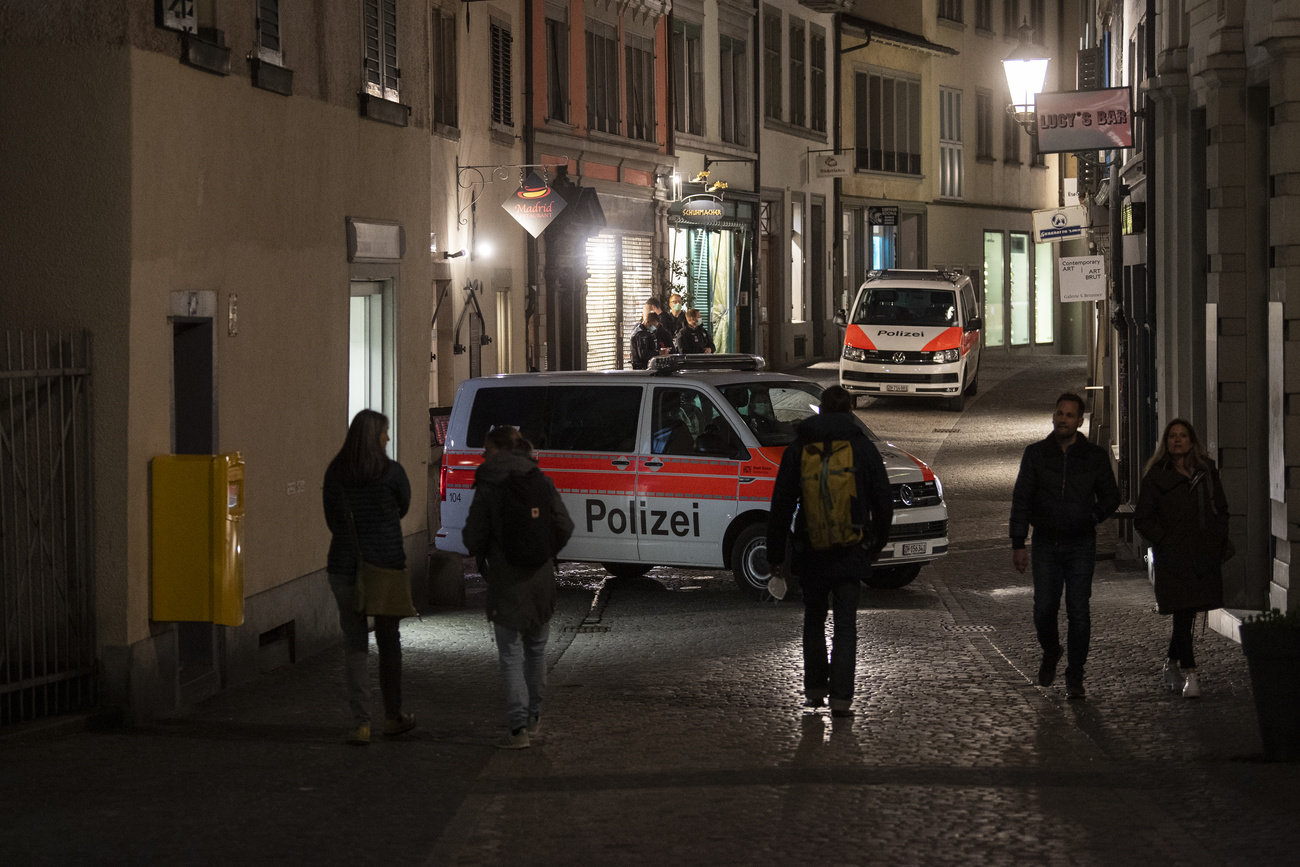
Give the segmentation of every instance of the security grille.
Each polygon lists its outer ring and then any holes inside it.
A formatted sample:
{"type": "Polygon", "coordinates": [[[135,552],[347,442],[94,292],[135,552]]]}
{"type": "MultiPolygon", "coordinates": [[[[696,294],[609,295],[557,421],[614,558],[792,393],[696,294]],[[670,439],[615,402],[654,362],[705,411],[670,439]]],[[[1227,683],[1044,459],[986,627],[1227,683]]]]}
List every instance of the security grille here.
{"type": "Polygon", "coordinates": [[[91,519],[91,445],[89,423],[89,340],[87,335],[8,333],[0,346],[0,652],[0,724],[9,724],[49,715],[75,712],[90,706],[95,699],[96,645],[94,623],[91,519]]]}

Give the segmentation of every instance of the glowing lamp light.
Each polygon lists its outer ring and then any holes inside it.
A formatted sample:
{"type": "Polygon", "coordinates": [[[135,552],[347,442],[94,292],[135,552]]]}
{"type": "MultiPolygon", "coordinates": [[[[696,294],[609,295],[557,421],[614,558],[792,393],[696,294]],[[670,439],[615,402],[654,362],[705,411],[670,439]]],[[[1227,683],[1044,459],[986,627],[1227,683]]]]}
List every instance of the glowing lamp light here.
{"type": "Polygon", "coordinates": [[[1026,21],[1019,29],[1019,43],[1003,62],[1011,100],[1006,110],[1032,135],[1036,130],[1034,110],[1037,95],[1042,92],[1045,83],[1049,59],[1046,49],[1030,42],[1034,31],[1026,21]]]}

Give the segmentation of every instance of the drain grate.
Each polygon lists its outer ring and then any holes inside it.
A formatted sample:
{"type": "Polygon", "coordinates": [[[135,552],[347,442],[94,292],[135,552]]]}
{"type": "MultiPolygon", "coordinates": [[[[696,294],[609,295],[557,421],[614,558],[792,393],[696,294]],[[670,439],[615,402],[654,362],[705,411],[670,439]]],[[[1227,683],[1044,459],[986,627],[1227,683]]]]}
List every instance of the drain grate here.
{"type": "Polygon", "coordinates": [[[945,433],[950,434],[960,432],[960,428],[937,428],[933,429],[933,433],[945,433]]]}
{"type": "Polygon", "coordinates": [[[592,625],[581,625],[576,627],[565,627],[563,631],[567,632],[584,633],[606,633],[610,631],[610,626],[592,625]]]}
{"type": "Polygon", "coordinates": [[[995,627],[988,625],[960,624],[948,624],[943,627],[949,632],[966,633],[988,633],[997,631],[995,627]]]}

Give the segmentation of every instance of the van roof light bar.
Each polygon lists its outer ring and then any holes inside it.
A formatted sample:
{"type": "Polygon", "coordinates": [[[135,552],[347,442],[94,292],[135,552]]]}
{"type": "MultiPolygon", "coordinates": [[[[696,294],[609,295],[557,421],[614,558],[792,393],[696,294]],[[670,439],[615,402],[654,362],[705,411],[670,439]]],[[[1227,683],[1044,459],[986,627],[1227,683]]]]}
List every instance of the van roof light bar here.
{"type": "Polygon", "coordinates": [[[866,280],[871,281],[886,279],[907,280],[942,280],[956,284],[964,274],[960,270],[952,269],[920,270],[890,269],[883,270],[873,270],[868,272],[866,280]]]}
{"type": "Polygon", "coordinates": [[[746,371],[760,371],[766,368],[765,361],[761,356],[739,353],[704,353],[700,354],[676,354],[651,358],[648,368],[652,375],[663,376],[682,371],[735,370],[746,371]]]}

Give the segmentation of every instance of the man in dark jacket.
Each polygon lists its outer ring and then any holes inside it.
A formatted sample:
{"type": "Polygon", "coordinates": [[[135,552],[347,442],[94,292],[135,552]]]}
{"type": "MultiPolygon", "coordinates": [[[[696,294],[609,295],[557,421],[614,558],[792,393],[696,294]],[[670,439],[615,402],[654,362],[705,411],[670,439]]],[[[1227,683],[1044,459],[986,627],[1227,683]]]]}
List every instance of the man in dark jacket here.
{"type": "Polygon", "coordinates": [[[811,548],[802,509],[794,527],[791,572],[800,577],[805,607],[803,631],[804,683],[807,708],[822,708],[829,693],[833,716],[850,717],[854,691],[857,633],[856,619],[862,578],[869,576],[872,561],[888,541],[894,499],[880,454],[852,414],[853,397],[840,386],[830,386],[821,395],[820,414],[805,420],[797,428],[798,438],[784,451],[774,486],[767,533],[767,555],[773,581],[782,582],[792,518],[801,499],[801,466],[804,444],[843,440],[851,443],[857,491],[854,522],[863,526],[863,544],[822,550],[811,548]],[[827,611],[834,611],[831,659],[827,659],[825,637],[827,611]]]}
{"type": "Polygon", "coordinates": [[[1063,590],[1067,615],[1067,643],[1066,692],[1069,699],[1084,699],[1083,679],[1090,638],[1090,596],[1096,556],[1096,525],[1112,515],[1120,503],[1120,496],[1107,452],[1078,434],[1085,410],[1084,400],[1076,394],[1068,393],[1059,396],[1053,418],[1053,434],[1025,448],[1013,493],[1010,526],[1014,569],[1023,574],[1031,561],[1025,542],[1033,526],[1032,560],[1034,587],[1033,618],[1043,655],[1038,674],[1038,684],[1048,686],[1055,680],[1057,664],[1063,652],[1059,638],[1058,617],[1063,590]]]}
{"type": "Polygon", "coordinates": [[[651,359],[663,353],[667,346],[659,334],[660,322],[660,313],[650,309],[648,304],[642,320],[633,330],[629,339],[629,356],[632,369],[639,370],[646,370],[651,359]]]}
{"type": "MultiPolygon", "coordinates": [[[[489,432],[484,451],[485,458],[475,474],[474,493],[462,538],[469,553],[478,557],[487,585],[486,609],[488,620],[493,621],[501,671],[506,685],[508,733],[496,746],[506,749],[527,749],[540,727],[540,710],[545,684],[545,650],[549,635],[549,623],[556,606],[557,594],[553,559],[549,557],[534,569],[516,567],[506,556],[501,538],[513,528],[502,525],[502,500],[509,495],[510,478],[539,470],[529,445],[512,427],[498,427],[489,432]]],[[[547,479],[552,491],[551,508],[555,539],[568,541],[574,525],[555,486],[547,479]]]]}

